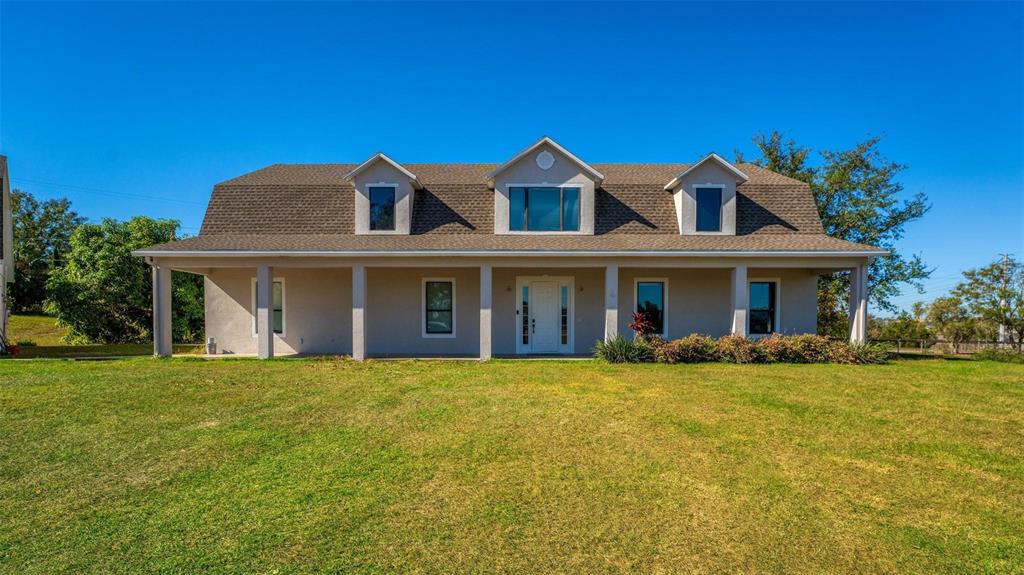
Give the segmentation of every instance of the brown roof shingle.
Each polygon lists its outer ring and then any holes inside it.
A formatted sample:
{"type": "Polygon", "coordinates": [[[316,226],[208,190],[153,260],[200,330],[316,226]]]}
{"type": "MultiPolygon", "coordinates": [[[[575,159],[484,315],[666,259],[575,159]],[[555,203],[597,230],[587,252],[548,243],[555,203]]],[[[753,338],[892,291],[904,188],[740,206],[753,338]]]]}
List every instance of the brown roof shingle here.
{"type": "Polygon", "coordinates": [[[748,163],[737,165],[750,179],[737,187],[737,236],[680,236],[672,196],[663,186],[689,164],[592,163],[606,178],[596,191],[594,236],[494,235],[494,194],[485,184],[485,175],[498,164],[403,164],[420,179],[424,187],[415,194],[411,235],[367,236],[354,234],[354,188],[343,178],[357,164],[277,164],[216,184],[198,237],[150,248],[157,251],[200,250],[314,250],[337,251],[416,250],[659,251],[717,251],[871,250],[875,249],[825,236],[810,189],[803,183],[748,163]]]}

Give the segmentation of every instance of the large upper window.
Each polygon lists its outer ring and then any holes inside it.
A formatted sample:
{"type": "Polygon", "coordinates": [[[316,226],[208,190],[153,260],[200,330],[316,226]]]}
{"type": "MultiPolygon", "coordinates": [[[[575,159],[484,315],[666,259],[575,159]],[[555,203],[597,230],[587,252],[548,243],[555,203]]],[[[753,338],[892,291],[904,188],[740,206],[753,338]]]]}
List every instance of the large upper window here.
{"type": "Polygon", "coordinates": [[[666,280],[637,280],[635,285],[636,303],[636,311],[645,315],[648,320],[654,325],[655,334],[667,337],[665,322],[666,296],[666,280]]]}
{"type": "Polygon", "coordinates": [[[510,187],[510,199],[509,230],[514,231],[579,231],[580,223],[580,189],[576,187],[510,187]]]}
{"type": "Polygon", "coordinates": [[[750,310],[748,331],[749,335],[764,335],[774,333],[779,328],[776,324],[777,298],[777,286],[776,282],[755,281],[750,283],[749,302],[750,310]]]}
{"type": "Polygon", "coordinates": [[[717,187],[697,187],[695,191],[696,193],[696,232],[717,232],[721,231],[722,193],[722,189],[717,187]]]}
{"type": "Polygon", "coordinates": [[[423,336],[428,337],[433,336],[437,337],[454,336],[454,279],[428,279],[423,282],[424,295],[423,336]]]}
{"type": "Polygon", "coordinates": [[[390,231],[395,230],[395,216],[396,188],[391,186],[369,186],[368,189],[370,204],[369,230],[374,231],[390,231]]]}

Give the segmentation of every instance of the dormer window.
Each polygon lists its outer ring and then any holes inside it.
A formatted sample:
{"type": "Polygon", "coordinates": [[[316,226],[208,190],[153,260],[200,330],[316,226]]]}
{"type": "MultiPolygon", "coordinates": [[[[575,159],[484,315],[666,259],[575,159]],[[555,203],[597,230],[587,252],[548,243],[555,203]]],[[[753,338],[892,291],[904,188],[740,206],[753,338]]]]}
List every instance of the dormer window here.
{"type": "Polygon", "coordinates": [[[720,232],[722,227],[722,198],[723,186],[698,186],[695,188],[696,204],[696,226],[695,231],[700,232],[720,232]]]}
{"type": "Polygon", "coordinates": [[[511,186],[509,190],[509,231],[547,232],[580,231],[580,187],[523,186],[511,186]]]}
{"type": "Polygon", "coordinates": [[[397,185],[370,185],[368,191],[370,204],[369,227],[370,231],[395,231],[395,210],[397,185]]]}

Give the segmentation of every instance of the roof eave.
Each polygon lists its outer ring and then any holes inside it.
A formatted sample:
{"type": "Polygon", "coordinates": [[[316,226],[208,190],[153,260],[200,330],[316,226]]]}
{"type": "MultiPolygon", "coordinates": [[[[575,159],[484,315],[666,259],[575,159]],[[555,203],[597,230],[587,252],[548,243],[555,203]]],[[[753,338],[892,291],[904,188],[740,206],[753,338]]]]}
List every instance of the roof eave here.
{"type": "Polygon", "coordinates": [[[750,179],[745,173],[723,158],[714,153],[710,153],[698,162],[692,165],[673,178],[664,188],[666,190],[671,190],[678,186],[681,180],[688,174],[696,169],[700,166],[709,161],[714,161],[736,176],[738,183],[746,182],[750,179]]]}
{"type": "Polygon", "coordinates": [[[352,181],[357,175],[365,170],[379,161],[383,161],[387,163],[397,170],[409,179],[415,189],[422,189],[423,186],[418,177],[400,164],[390,158],[382,152],[378,152],[355,168],[346,174],[344,178],[348,181],[352,181]]]}
{"type": "Polygon", "coordinates": [[[485,178],[488,187],[493,189],[496,176],[510,167],[534,150],[545,144],[549,145],[563,155],[571,160],[594,180],[596,185],[600,185],[604,179],[604,175],[576,156],[548,136],[543,136],[538,141],[519,152],[509,160],[499,166],[487,174],[485,178]]]}

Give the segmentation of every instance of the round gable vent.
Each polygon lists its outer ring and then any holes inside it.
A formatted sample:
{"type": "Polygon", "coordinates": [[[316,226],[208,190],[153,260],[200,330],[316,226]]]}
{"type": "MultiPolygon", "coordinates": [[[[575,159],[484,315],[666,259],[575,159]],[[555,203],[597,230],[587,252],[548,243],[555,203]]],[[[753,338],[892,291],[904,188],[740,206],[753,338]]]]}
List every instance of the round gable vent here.
{"type": "Polygon", "coordinates": [[[543,170],[548,170],[553,166],[555,159],[553,155],[549,152],[545,150],[539,153],[536,157],[536,162],[537,166],[543,170]]]}

